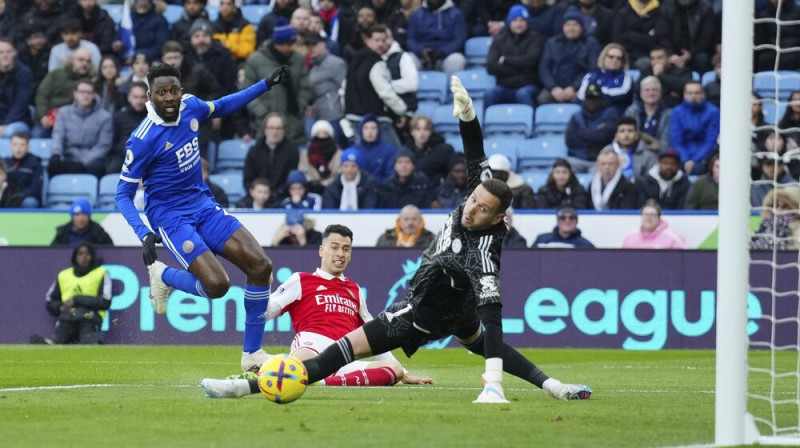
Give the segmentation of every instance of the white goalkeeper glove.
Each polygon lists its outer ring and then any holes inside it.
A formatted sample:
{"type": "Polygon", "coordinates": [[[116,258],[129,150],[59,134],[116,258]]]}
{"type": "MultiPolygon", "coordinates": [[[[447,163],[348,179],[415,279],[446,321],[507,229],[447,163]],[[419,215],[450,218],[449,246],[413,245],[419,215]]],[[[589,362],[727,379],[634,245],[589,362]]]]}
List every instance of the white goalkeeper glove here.
{"type": "Polygon", "coordinates": [[[486,360],[486,371],[482,376],[484,387],[482,391],[473,403],[486,403],[495,404],[510,403],[505,397],[502,385],[502,358],[490,358],[486,360]]]}
{"type": "Polygon", "coordinates": [[[451,80],[451,90],[454,100],[454,105],[453,116],[459,118],[463,121],[470,121],[475,119],[476,115],[474,109],[472,100],[458,77],[452,75],[451,80]]]}

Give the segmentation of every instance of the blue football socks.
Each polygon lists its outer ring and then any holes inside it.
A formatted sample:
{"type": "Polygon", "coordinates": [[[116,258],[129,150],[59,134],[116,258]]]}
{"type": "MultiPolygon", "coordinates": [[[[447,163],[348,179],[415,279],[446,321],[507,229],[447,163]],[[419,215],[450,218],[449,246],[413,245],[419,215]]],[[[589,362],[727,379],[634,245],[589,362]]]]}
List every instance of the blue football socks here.
{"type": "Polygon", "coordinates": [[[184,270],[167,267],[162,276],[162,280],[168,285],[176,289],[192,294],[208,298],[208,296],[201,283],[194,275],[189,272],[184,270]]]}
{"type": "Polygon", "coordinates": [[[253,353],[261,348],[265,325],[266,321],[265,316],[270,295],[270,286],[258,286],[245,284],[244,293],[245,321],[243,344],[243,352],[248,353],[253,353]]]}

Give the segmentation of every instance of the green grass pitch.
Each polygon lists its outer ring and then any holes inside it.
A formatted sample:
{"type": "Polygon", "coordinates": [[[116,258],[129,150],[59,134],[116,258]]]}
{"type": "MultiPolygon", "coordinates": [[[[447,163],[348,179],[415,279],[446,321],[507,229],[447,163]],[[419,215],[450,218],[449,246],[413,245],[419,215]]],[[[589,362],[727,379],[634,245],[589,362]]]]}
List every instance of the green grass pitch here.
{"type": "MultiPolygon", "coordinates": [[[[232,447],[255,446],[284,447],[368,447],[381,446],[412,447],[518,446],[555,447],[659,447],[711,443],[714,432],[714,354],[710,351],[627,352],[619,350],[521,350],[549,374],[566,382],[583,382],[595,389],[591,401],[557,402],[537,388],[506,374],[505,383],[508,405],[472,405],[481,388],[482,360],[462,349],[422,350],[409,360],[399,353],[397,358],[413,372],[434,377],[436,386],[396,386],[392,388],[309,388],[301,399],[288,405],[276,405],[257,395],[235,400],[208,400],[198,384],[203,377],[222,377],[237,372],[240,352],[237,347],[205,346],[178,347],[114,346],[77,347],[25,346],[0,345],[0,445],[7,447],[232,447]]],[[[286,348],[270,348],[275,354],[286,348]]],[[[766,388],[769,379],[758,380],[766,388]]]]}

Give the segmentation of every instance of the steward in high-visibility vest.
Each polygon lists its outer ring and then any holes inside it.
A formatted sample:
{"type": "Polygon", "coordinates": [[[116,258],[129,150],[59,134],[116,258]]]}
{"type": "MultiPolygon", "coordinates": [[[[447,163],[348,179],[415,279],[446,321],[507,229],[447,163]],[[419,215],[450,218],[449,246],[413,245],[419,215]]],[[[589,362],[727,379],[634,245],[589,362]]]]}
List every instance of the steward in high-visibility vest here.
{"type": "Polygon", "coordinates": [[[107,271],[101,266],[90,243],[82,243],[74,249],[72,256],[72,266],[61,271],[47,293],[46,304],[48,312],[57,318],[53,342],[59,344],[75,343],[94,344],[102,342],[101,324],[111,303],[112,283],[107,271]]]}

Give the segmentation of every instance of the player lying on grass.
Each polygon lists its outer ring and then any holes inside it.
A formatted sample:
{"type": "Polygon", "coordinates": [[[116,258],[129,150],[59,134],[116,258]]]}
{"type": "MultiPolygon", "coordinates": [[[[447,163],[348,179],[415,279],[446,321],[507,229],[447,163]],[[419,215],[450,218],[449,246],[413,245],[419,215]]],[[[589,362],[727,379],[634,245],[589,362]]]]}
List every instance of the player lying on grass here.
{"type": "MultiPolygon", "coordinates": [[[[272,294],[265,317],[270,320],[288,311],[296,334],[291,346],[291,355],[301,360],[311,359],[338,339],[372,319],[359,285],[344,275],[352,256],[352,231],[346,226],[333,224],[325,229],[319,251],[321,266],[313,273],[295,273],[272,294]]],[[[433,384],[432,379],[415,376],[407,372],[391,353],[387,352],[376,356],[374,362],[354,361],[343,366],[332,374],[322,380],[326,386],[390,386],[400,381],[409,384],[433,384]]],[[[204,379],[201,384],[208,396],[212,398],[237,398],[251,393],[248,381],[241,379],[218,380],[214,379],[204,379]]]]}
{"type": "MultiPolygon", "coordinates": [[[[566,400],[589,398],[592,392],[588,386],[576,384],[564,384],[546,374],[512,347],[503,342],[500,283],[498,278],[502,241],[508,230],[504,221],[505,211],[511,203],[511,192],[505,183],[492,178],[483,148],[483,136],[470,97],[458,78],[452,77],[451,88],[454,98],[454,115],[460,117],[460,130],[467,162],[469,196],[448,217],[443,227],[423,254],[421,265],[409,283],[406,299],[394,304],[375,319],[349,333],[315,357],[304,362],[311,382],[327,377],[342,366],[354,360],[400,347],[410,357],[421,346],[431,341],[452,335],[469,350],[485,358],[484,388],[475,401],[479,403],[507,403],[502,386],[503,370],[542,388],[555,398],[566,400]]],[[[259,391],[256,380],[248,380],[251,391],[259,391]]]]}
{"type": "Polygon", "coordinates": [[[230,114],[289,78],[288,66],[281,66],[262,82],[214,101],[204,101],[182,92],[180,71],[166,63],[152,66],[147,75],[149,86],[146,117],[134,131],[126,143],[126,155],[116,193],[116,205],[143,243],[143,260],[149,271],[151,304],[158,314],[165,313],[168,298],[172,288],[207,298],[222,298],[229,289],[230,280],[215,253],[230,261],[246,274],[244,299],[246,313],[242,361],[242,370],[257,369],[269,357],[261,348],[265,322],[263,315],[267,307],[272,279],[272,264],[255,238],[236,218],[226,213],[214,199],[202,176],[198,134],[201,122],[230,114]],[[145,196],[145,214],[153,231],[145,225],[132,203],[139,181],[143,181],[145,196]],[[156,259],[156,243],[162,243],[185,270],[171,268],[156,259]]]}

